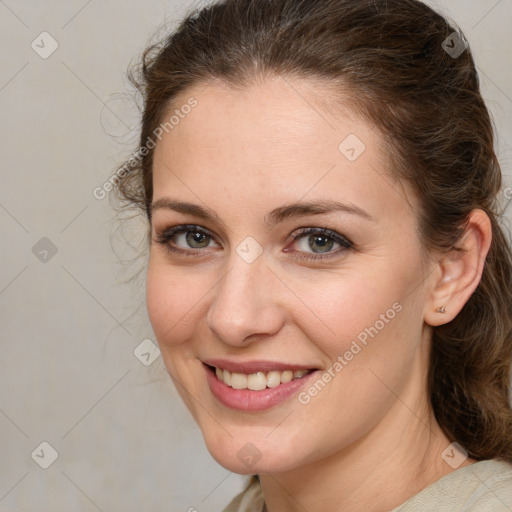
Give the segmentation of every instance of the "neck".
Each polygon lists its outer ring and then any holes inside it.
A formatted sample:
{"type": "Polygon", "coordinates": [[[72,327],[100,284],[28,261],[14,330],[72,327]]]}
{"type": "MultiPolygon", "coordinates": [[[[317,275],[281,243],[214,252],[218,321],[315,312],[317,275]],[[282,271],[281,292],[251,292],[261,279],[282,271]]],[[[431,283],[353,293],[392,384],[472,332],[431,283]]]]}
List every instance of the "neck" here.
{"type": "MultiPolygon", "coordinates": [[[[451,442],[444,434],[436,421],[426,398],[422,400],[417,397],[427,397],[424,383],[413,382],[396,400],[388,414],[363,437],[350,445],[329,456],[292,470],[279,473],[263,473],[259,475],[268,512],[305,512],[334,511],[353,512],[358,511],[379,512],[392,510],[426,487],[454,470],[442,459],[441,454],[451,442]]],[[[475,461],[467,459],[463,465],[470,464],[475,461]]]]}

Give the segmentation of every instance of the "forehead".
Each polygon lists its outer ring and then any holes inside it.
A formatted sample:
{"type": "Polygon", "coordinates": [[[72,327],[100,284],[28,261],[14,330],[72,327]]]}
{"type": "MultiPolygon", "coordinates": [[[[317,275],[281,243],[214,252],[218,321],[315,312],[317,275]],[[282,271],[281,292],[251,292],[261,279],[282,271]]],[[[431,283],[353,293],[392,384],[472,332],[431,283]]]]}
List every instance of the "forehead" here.
{"type": "Polygon", "coordinates": [[[308,194],[308,199],[321,198],[343,199],[353,203],[360,201],[373,204],[374,213],[378,214],[379,204],[387,209],[394,208],[402,213],[405,205],[402,189],[389,175],[383,136],[373,126],[351,112],[347,97],[347,109],[337,103],[336,108],[329,108],[328,94],[333,92],[314,82],[273,77],[247,87],[233,88],[222,82],[215,81],[189,88],[174,103],[169,115],[193,98],[198,104],[180,116],[180,122],[165,134],[155,148],[154,169],[154,199],[179,191],[192,199],[195,195],[215,193],[233,201],[241,200],[250,192],[265,192],[266,200],[296,201],[308,194]]]}
{"type": "MultiPolygon", "coordinates": [[[[358,120],[349,109],[341,106],[334,112],[328,107],[329,103],[327,97],[330,93],[318,82],[271,76],[250,85],[235,88],[220,80],[214,80],[189,88],[176,99],[169,113],[182,108],[193,97],[197,102],[197,106],[171,131],[177,144],[186,143],[194,139],[201,138],[203,148],[212,145],[231,145],[235,151],[237,141],[245,144],[243,150],[246,152],[260,144],[265,144],[269,150],[273,146],[282,151],[289,149],[290,145],[294,146],[308,144],[318,145],[320,136],[325,143],[332,142],[336,150],[338,140],[344,129],[357,124],[358,120]]],[[[368,132],[369,126],[364,126],[363,130],[368,132]]]]}

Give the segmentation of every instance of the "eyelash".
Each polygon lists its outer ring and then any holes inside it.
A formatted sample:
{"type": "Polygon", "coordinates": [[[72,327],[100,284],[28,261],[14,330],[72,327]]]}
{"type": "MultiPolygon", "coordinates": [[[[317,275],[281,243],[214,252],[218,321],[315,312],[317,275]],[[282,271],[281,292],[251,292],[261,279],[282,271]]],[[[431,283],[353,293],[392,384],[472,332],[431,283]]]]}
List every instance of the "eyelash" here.
{"type": "MultiPolygon", "coordinates": [[[[324,236],[330,239],[341,246],[338,249],[324,253],[310,253],[302,251],[294,251],[299,258],[305,260],[324,260],[328,258],[337,256],[341,253],[355,248],[354,244],[344,236],[334,231],[327,228],[309,227],[305,228],[299,228],[300,231],[291,236],[292,243],[304,237],[313,235],[324,236]]],[[[177,225],[177,226],[166,228],[157,233],[156,237],[153,241],[159,244],[164,245],[166,249],[173,253],[177,253],[186,256],[194,256],[205,250],[192,248],[184,249],[171,246],[172,239],[177,235],[189,232],[199,233],[209,237],[216,243],[214,235],[207,230],[197,225],[177,225]]]]}

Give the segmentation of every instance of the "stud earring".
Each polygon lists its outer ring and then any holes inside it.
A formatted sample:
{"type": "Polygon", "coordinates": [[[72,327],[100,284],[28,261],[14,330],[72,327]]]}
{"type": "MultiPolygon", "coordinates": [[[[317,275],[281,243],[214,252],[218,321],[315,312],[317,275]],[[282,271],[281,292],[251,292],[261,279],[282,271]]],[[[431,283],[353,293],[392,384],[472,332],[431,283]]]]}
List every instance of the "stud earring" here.
{"type": "Polygon", "coordinates": [[[442,313],[446,313],[446,309],[444,305],[439,307],[438,307],[434,310],[437,312],[442,313]]]}

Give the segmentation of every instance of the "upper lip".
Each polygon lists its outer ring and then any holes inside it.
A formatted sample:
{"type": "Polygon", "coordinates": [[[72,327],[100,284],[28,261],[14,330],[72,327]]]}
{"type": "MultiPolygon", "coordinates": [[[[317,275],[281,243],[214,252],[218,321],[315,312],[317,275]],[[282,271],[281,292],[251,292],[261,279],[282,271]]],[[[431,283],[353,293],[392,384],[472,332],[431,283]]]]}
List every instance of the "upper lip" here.
{"type": "Polygon", "coordinates": [[[306,365],[280,362],[273,361],[257,360],[247,361],[243,362],[224,359],[209,359],[203,361],[204,364],[232,372],[239,373],[250,374],[260,372],[296,370],[312,370],[316,369],[310,365],[306,365]]]}

